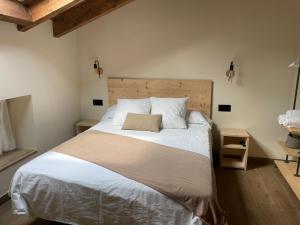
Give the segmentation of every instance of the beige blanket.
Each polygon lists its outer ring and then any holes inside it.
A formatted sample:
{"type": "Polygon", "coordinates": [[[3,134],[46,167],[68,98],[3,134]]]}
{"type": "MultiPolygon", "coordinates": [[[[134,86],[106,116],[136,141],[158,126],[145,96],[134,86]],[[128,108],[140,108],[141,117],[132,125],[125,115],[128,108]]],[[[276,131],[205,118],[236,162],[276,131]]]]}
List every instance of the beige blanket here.
{"type": "Polygon", "coordinates": [[[144,184],[162,193],[180,203],[200,217],[204,223],[216,225],[225,224],[224,218],[215,200],[214,195],[212,168],[210,159],[199,154],[133,138],[124,136],[101,132],[99,131],[89,130],[55,148],[54,151],[82,159],[96,164],[111,170],[131,179],[144,184]]]}

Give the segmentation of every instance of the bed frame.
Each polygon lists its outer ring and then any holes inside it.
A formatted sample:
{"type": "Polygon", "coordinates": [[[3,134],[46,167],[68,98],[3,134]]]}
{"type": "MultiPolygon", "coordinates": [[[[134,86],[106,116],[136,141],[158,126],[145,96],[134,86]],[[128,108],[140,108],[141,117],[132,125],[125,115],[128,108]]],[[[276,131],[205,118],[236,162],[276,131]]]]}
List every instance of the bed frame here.
{"type": "Polygon", "coordinates": [[[206,115],[211,118],[212,114],[212,96],[213,82],[210,80],[192,80],[150,79],[142,79],[120,78],[108,78],[108,91],[109,105],[116,104],[118,98],[137,98],[158,97],[189,97],[188,108],[189,110],[200,111],[206,115]]]}

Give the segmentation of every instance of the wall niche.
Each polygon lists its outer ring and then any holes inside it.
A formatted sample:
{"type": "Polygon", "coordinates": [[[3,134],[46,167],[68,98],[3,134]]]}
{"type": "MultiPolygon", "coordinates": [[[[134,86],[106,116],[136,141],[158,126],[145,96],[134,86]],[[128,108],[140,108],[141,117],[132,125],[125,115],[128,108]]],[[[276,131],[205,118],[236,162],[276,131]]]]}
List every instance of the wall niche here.
{"type": "Polygon", "coordinates": [[[17,97],[14,98],[6,99],[7,104],[10,118],[11,125],[13,132],[16,144],[16,149],[5,153],[0,156],[0,171],[2,171],[22,160],[32,155],[37,152],[34,128],[34,123],[33,110],[32,99],[30,95],[25,96],[17,97]]]}

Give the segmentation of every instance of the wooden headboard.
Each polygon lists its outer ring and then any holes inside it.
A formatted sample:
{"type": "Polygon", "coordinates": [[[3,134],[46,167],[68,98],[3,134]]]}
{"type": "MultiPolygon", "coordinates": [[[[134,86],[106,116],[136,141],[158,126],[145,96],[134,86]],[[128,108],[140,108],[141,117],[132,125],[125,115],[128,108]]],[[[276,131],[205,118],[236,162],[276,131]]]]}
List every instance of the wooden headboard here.
{"type": "Polygon", "coordinates": [[[209,80],[176,80],[154,79],[142,79],[120,78],[108,78],[108,89],[109,105],[117,104],[117,98],[130,98],[134,99],[137,98],[158,97],[189,97],[188,109],[202,112],[206,115],[211,118],[212,110],[212,88],[213,82],[209,80]]]}

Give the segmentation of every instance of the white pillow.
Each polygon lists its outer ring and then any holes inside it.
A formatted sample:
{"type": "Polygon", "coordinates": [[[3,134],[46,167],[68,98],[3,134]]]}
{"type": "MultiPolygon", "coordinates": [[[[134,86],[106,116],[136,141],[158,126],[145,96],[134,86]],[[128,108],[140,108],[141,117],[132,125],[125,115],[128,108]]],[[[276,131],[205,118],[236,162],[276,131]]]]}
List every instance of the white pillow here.
{"type": "Polygon", "coordinates": [[[102,115],[101,121],[112,120],[115,114],[116,110],[116,105],[112,105],[112,106],[108,108],[103,116],[102,115]]]}
{"type": "Polygon", "coordinates": [[[187,104],[188,98],[160,98],[152,97],[150,98],[151,102],[151,108],[152,106],[151,114],[161,114],[162,116],[162,128],[167,129],[186,129],[187,127],[185,118],[187,110],[187,104]]]}
{"type": "Polygon", "coordinates": [[[126,118],[127,114],[127,113],[146,114],[150,114],[151,107],[149,98],[145,99],[118,99],[115,115],[114,115],[112,123],[114,125],[122,126],[126,118]]]}
{"type": "Polygon", "coordinates": [[[211,120],[205,115],[198,111],[188,111],[186,116],[187,120],[187,123],[190,124],[200,124],[206,126],[210,128],[212,127],[212,120],[211,120]]]}

